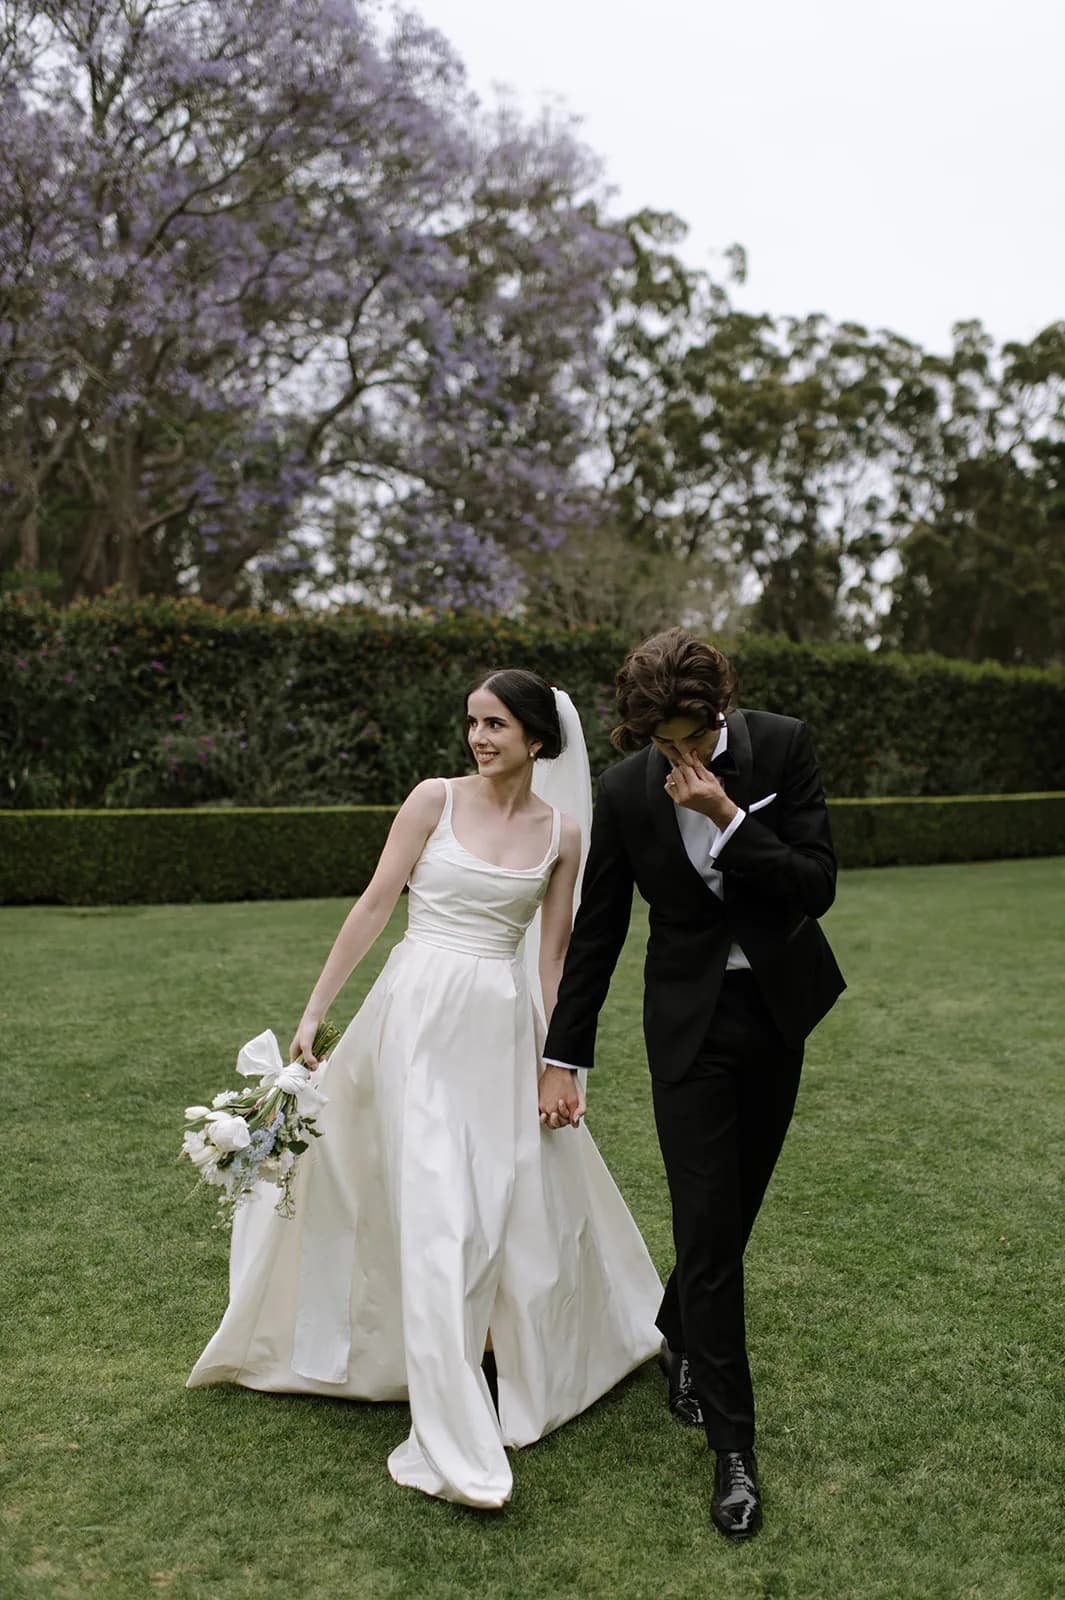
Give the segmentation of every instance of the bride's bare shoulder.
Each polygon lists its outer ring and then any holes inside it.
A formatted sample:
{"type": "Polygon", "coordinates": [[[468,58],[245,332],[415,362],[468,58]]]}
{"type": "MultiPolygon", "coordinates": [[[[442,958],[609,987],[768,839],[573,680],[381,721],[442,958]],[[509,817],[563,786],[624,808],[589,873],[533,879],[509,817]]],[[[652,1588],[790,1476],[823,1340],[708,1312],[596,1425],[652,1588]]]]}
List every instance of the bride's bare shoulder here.
{"type": "Polygon", "coordinates": [[[446,797],[448,780],[438,777],[421,780],[407,796],[404,806],[409,815],[426,826],[431,831],[439,821],[442,814],[446,797]]]}
{"type": "Polygon", "coordinates": [[[582,840],[580,827],[576,819],[567,813],[563,813],[561,818],[560,837],[560,856],[565,857],[572,856],[579,861],[582,845],[582,840]]]}

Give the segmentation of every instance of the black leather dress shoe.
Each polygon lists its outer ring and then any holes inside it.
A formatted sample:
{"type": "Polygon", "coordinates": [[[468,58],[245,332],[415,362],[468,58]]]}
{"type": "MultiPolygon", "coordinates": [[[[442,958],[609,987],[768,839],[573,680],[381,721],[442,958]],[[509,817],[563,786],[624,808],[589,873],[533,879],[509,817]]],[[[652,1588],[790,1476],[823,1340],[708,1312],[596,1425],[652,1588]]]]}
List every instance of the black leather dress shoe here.
{"type": "Polygon", "coordinates": [[[700,1428],[703,1424],[703,1417],[699,1400],[693,1387],[689,1362],[684,1353],[674,1351],[664,1342],[659,1357],[660,1366],[668,1378],[668,1406],[673,1416],[686,1425],[700,1428]]]}
{"type": "Polygon", "coordinates": [[[762,1513],[755,1455],[752,1450],[718,1450],[714,1491],[711,1503],[711,1518],[718,1530],[731,1540],[740,1541],[753,1537],[762,1526],[762,1513]]]}

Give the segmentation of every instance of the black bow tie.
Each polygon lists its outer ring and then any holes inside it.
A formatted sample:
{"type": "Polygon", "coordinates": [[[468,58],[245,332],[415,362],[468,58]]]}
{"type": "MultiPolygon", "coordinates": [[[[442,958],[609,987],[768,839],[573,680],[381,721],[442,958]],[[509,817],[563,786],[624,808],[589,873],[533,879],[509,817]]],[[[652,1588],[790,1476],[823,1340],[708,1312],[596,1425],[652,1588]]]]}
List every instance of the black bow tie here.
{"type": "Polygon", "coordinates": [[[728,749],[709,763],[709,769],[715,776],[720,777],[735,775],[738,770],[732,753],[728,749]]]}

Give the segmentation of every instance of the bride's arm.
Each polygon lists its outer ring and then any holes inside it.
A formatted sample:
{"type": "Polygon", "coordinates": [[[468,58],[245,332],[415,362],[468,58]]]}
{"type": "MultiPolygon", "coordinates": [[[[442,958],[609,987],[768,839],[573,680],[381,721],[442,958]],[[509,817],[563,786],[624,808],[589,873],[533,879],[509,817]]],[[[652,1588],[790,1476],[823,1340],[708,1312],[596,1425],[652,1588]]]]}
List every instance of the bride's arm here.
{"type": "Polygon", "coordinates": [[[545,1017],[549,1024],[554,1008],[573,923],[573,898],[580,861],[581,841],[578,824],[568,816],[563,816],[559,854],[541,909],[539,970],[545,1017]]]}
{"type": "Polygon", "coordinates": [[[358,963],[363,959],[389,920],[402,891],[432,831],[440,820],[445,796],[444,780],[428,779],[416,786],[397,812],[371,881],[349,913],[335,941],[310,996],[289,1053],[293,1060],[301,1053],[308,1064],[316,1064],[310,1050],[318,1024],[358,963]]]}
{"type": "MultiPolygon", "coordinates": [[[[554,1010],[573,923],[573,898],[580,861],[582,844],[579,825],[566,815],[563,819],[559,856],[541,910],[539,971],[545,1016],[548,1023],[554,1010]]],[[[541,1123],[555,1117],[549,1124],[552,1128],[568,1124],[577,1125],[585,1114],[586,1104],[583,1086],[576,1071],[551,1062],[544,1069],[540,1082],[540,1108],[550,1102],[550,1111],[541,1110],[541,1123]]]]}

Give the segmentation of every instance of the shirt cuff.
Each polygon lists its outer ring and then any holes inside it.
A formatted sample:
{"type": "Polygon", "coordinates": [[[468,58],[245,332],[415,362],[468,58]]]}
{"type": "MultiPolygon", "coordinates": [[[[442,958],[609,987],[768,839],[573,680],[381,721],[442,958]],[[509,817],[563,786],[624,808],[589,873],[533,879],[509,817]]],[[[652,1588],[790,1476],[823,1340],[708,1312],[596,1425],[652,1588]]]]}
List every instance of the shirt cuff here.
{"type": "Polygon", "coordinates": [[[736,814],[724,830],[720,831],[710,848],[709,859],[714,861],[726,844],[746,818],[747,813],[742,809],[738,808],[736,814]]]}
{"type": "Polygon", "coordinates": [[[544,1066],[553,1066],[576,1072],[580,1069],[569,1063],[563,1062],[556,1059],[544,1057],[544,1066]]]}

